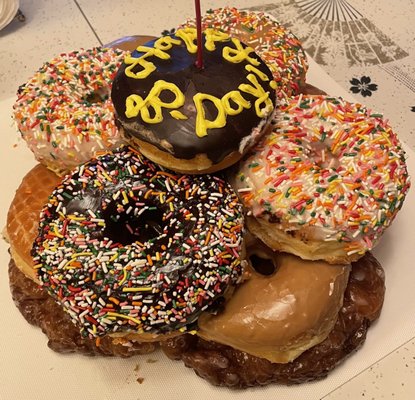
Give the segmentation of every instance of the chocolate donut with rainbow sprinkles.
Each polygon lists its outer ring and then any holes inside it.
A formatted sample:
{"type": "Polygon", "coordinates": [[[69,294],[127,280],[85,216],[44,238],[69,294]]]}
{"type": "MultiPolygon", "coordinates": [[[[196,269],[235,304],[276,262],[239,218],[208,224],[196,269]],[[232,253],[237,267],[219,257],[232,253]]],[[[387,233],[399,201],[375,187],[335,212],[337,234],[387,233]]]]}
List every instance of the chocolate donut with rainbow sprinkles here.
{"type": "Polygon", "coordinates": [[[125,136],[131,140],[131,144],[138,147],[143,154],[156,163],[178,172],[187,173],[209,173],[221,170],[237,162],[259,139],[271,121],[276,100],[276,84],[270,70],[253,49],[225,33],[209,29],[203,31],[203,66],[195,65],[198,60],[197,31],[193,28],[178,29],[175,35],[161,37],[142,46],[125,58],[114,80],[111,96],[116,110],[116,116],[125,136]]]}
{"type": "Polygon", "coordinates": [[[285,101],[276,112],[274,128],[241,163],[234,184],[248,212],[247,223],[249,230],[273,249],[291,253],[309,260],[323,259],[330,263],[347,263],[357,260],[368,250],[373,248],[401,208],[410,185],[405,159],[405,153],[396,135],[380,114],[376,114],[361,104],[353,104],[342,99],[325,96],[301,95],[285,101]]]}
{"type": "Polygon", "coordinates": [[[33,246],[34,261],[38,279],[51,296],[67,311],[84,336],[95,337],[111,334],[139,335],[137,340],[144,340],[148,335],[183,332],[196,321],[200,313],[211,305],[239,280],[242,271],[241,262],[243,221],[242,206],[230,185],[218,176],[203,175],[197,176],[180,175],[162,169],[131,148],[122,147],[112,153],[108,153],[79,166],[56,187],[42,211],[38,235],[33,246]]]}

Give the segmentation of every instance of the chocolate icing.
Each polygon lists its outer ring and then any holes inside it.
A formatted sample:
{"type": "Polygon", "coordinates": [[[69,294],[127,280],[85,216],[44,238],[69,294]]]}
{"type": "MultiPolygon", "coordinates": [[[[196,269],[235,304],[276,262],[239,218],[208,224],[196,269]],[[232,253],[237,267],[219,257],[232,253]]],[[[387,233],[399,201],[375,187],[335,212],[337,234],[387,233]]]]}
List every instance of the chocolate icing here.
{"type": "Polygon", "coordinates": [[[238,254],[242,249],[242,233],[243,223],[242,208],[229,184],[217,175],[203,175],[192,177],[163,170],[128,147],[122,147],[113,152],[102,155],[79,167],[66,177],[50,196],[41,213],[39,232],[32,249],[35,264],[39,263],[38,278],[52,297],[64,306],[85,337],[96,327],[96,335],[124,331],[135,331],[149,333],[162,333],[176,331],[183,327],[190,327],[197,319],[201,311],[208,307],[234,283],[242,272],[238,254]],[[94,295],[95,305],[90,307],[86,299],[94,295]],[[75,259],[80,262],[74,269],[71,264],[75,259]],[[114,313],[118,320],[109,319],[114,313]],[[56,245],[56,252],[48,251],[56,245]]]}
{"type": "MultiPolygon", "coordinates": [[[[247,93],[242,93],[245,99],[251,102],[251,109],[245,109],[235,116],[227,116],[227,125],[223,128],[209,129],[207,136],[198,137],[195,132],[196,113],[193,98],[196,93],[206,93],[220,98],[227,93],[233,90],[237,90],[239,85],[249,83],[246,77],[249,73],[244,69],[247,62],[233,63],[225,60],[222,56],[222,49],[227,46],[234,48],[233,42],[216,42],[216,50],[210,52],[204,48],[204,67],[202,71],[194,65],[197,55],[189,53],[183,42],[179,45],[174,45],[168,52],[172,57],[168,60],[161,60],[155,56],[146,59],[154,63],[157,69],[144,79],[138,79],[130,78],[125,75],[126,63],[122,64],[115,78],[112,89],[112,98],[116,111],[117,117],[124,129],[127,136],[132,136],[151,143],[166,152],[166,148],[160,145],[160,141],[167,141],[171,146],[171,151],[176,158],[189,159],[204,153],[214,163],[218,163],[231,153],[238,150],[241,140],[251,134],[253,129],[260,125],[261,119],[255,114],[254,103],[257,98],[247,93]],[[185,120],[175,120],[169,113],[170,109],[163,109],[163,122],[156,124],[144,123],[139,115],[133,118],[125,117],[126,105],[126,98],[132,94],[138,94],[144,99],[156,82],[161,79],[176,84],[185,95],[185,104],[178,109],[189,118],[185,120]],[[141,132],[143,128],[152,132],[156,138],[154,142],[141,132]]],[[[261,62],[258,69],[267,75],[270,81],[257,80],[267,92],[275,105],[275,91],[268,86],[273,79],[271,72],[262,60],[254,53],[249,55],[261,62]]],[[[205,101],[204,106],[207,118],[212,121],[217,115],[216,107],[209,101],[205,101]]],[[[169,93],[165,91],[160,96],[163,101],[172,101],[168,97],[169,93]]],[[[144,53],[135,51],[131,54],[137,58],[144,53]]],[[[132,72],[138,72],[143,67],[137,66],[132,72]]],[[[145,46],[153,47],[155,41],[151,41],[145,46]]]]}

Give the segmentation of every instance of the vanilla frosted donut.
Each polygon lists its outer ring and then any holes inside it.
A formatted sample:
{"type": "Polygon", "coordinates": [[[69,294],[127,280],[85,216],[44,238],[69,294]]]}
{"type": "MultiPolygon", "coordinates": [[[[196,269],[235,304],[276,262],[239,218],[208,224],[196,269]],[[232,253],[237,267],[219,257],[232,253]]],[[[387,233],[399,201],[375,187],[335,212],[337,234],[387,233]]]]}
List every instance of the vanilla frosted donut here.
{"type": "Polygon", "coordinates": [[[98,151],[111,149],[119,146],[124,141],[115,124],[114,115],[114,108],[110,98],[111,87],[114,76],[126,53],[120,50],[105,48],[95,48],[88,50],[83,50],[62,54],[43,65],[28,82],[19,88],[17,100],[13,107],[15,120],[19,131],[38,161],[57,173],[62,174],[77,165],[88,160],[98,151]]]}
{"type": "Polygon", "coordinates": [[[274,249],[295,254],[305,259],[323,259],[331,263],[346,263],[358,259],[368,250],[372,249],[401,208],[409,186],[409,180],[405,160],[405,154],[397,137],[383,117],[359,104],[353,104],[338,98],[323,96],[304,96],[300,95],[284,103],[277,112],[273,131],[259,143],[252,154],[242,162],[234,184],[250,214],[247,222],[249,230],[274,249]]]}
{"type": "MultiPolygon", "coordinates": [[[[202,18],[202,29],[213,28],[224,32],[253,48],[270,69],[277,84],[277,93],[280,97],[298,95],[301,88],[305,83],[305,75],[308,69],[308,65],[306,55],[302,47],[300,42],[293,33],[284,27],[277,21],[262,12],[258,12],[246,10],[239,10],[233,7],[225,7],[212,10],[208,10],[202,18]]],[[[195,27],[195,20],[190,19],[181,26],[187,26],[195,27]]]]}

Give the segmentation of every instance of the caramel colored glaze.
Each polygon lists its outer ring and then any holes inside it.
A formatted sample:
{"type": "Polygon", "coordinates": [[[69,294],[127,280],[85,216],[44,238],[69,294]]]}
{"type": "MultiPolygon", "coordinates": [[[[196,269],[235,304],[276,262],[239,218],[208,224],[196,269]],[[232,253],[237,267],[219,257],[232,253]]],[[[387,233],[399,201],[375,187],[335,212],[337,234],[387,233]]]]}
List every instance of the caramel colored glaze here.
{"type": "Polygon", "coordinates": [[[36,281],[35,272],[32,266],[31,250],[33,242],[37,234],[38,228],[39,215],[42,207],[47,201],[48,197],[54,188],[62,179],[40,163],[26,174],[17,190],[13,200],[8,211],[7,220],[6,233],[11,249],[11,253],[19,268],[29,278],[36,281]]]}
{"type": "Polygon", "coordinates": [[[344,301],[334,328],[323,342],[307,350],[290,363],[273,363],[263,358],[256,357],[231,347],[210,341],[206,341],[197,336],[185,335],[167,341],[161,344],[161,348],[170,359],[183,360],[186,366],[194,369],[197,374],[214,385],[236,388],[242,388],[267,385],[271,383],[290,384],[295,384],[323,378],[349,355],[363,344],[366,338],[366,332],[372,321],[378,317],[382,307],[385,291],[384,272],[381,266],[371,254],[367,253],[364,257],[353,263],[349,278],[349,282],[344,295],[344,301]]]}
{"type": "Polygon", "coordinates": [[[199,336],[206,340],[213,340],[270,361],[282,363],[291,361],[307,349],[323,341],[332,329],[336,321],[338,312],[342,306],[344,290],[347,284],[350,267],[317,262],[305,261],[292,255],[280,253],[276,256],[277,270],[272,276],[265,276],[255,272],[251,273],[249,279],[236,289],[234,295],[226,304],[223,312],[215,316],[205,313],[199,319],[199,336]]]}
{"type": "MultiPolygon", "coordinates": [[[[136,79],[127,77],[125,71],[128,66],[123,62],[114,80],[111,97],[116,110],[117,118],[127,137],[135,137],[152,144],[162,151],[170,153],[176,158],[189,160],[200,154],[204,154],[215,164],[219,163],[229,154],[240,149],[241,142],[248,141],[249,145],[243,149],[242,153],[258,140],[263,129],[273,113],[264,118],[257,117],[254,107],[256,97],[251,94],[243,93],[243,97],[251,103],[251,108],[245,109],[237,115],[227,115],[226,125],[222,128],[211,128],[206,136],[200,138],[195,131],[197,115],[193,98],[198,92],[212,95],[220,99],[227,93],[237,90],[240,85],[248,83],[244,62],[236,63],[226,61],[222,55],[223,47],[232,46],[231,42],[216,42],[216,50],[210,51],[204,50],[204,67],[201,71],[195,65],[197,55],[189,53],[183,42],[166,51],[172,57],[166,61],[153,56],[146,58],[157,67],[146,79],[136,79]],[[162,110],[163,120],[159,123],[152,124],[144,122],[140,115],[130,118],[126,118],[126,98],[134,93],[145,99],[156,82],[161,80],[175,84],[185,96],[184,105],[178,110],[186,115],[188,119],[178,120],[171,116],[168,109],[162,110]]],[[[273,79],[271,72],[263,61],[254,52],[249,55],[261,63],[257,68],[268,77],[269,81],[264,82],[259,78],[259,82],[275,105],[275,91],[270,88],[270,83],[273,79]]],[[[218,111],[210,101],[205,104],[207,118],[213,121],[218,111]]],[[[164,90],[160,95],[163,102],[172,102],[171,93],[164,90]]],[[[136,51],[132,53],[133,58],[138,58],[143,54],[136,51]]],[[[154,48],[154,41],[145,45],[154,48]]],[[[134,74],[142,67],[136,67],[134,74]]]]}
{"type": "Polygon", "coordinates": [[[115,40],[109,43],[104,44],[103,47],[108,47],[120,49],[125,51],[129,51],[131,52],[135,50],[138,46],[143,45],[148,42],[152,40],[157,39],[153,36],[135,35],[131,36],[126,36],[115,40]]]}

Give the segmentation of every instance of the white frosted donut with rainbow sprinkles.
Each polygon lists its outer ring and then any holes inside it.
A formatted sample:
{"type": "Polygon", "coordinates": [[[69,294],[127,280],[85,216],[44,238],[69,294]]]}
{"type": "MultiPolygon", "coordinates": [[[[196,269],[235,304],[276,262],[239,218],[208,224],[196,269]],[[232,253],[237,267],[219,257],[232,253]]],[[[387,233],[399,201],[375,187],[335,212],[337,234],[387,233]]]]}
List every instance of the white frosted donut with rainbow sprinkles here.
{"type": "Polygon", "coordinates": [[[274,130],[261,141],[252,154],[241,163],[235,184],[244,204],[249,209],[248,226],[250,230],[273,249],[295,254],[305,259],[323,259],[331,263],[345,263],[356,260],[373,247],[394,218],[402,205],[409,187],[409,181],[404,152],[396,135],[382,116],[359,104],[353,104],[338,98],[323,96],[304,96],[300,95],[284,102],[277,111],[274,130]]]}
{"type": "MultiPolygon", "coordinates": [[[[212,10],[208,10],[202,18],[202,29],[213,28],[229,34],[254,49],[271,71],[277,84],[277,93],[280,97],[293,96],[300,93],[300,89],[305,83],[305,75],[308,69],[307,57],[300,42],[294,34],[270,16],[262,12],[246,10],[240,10],[234,7],[224,7],[212,10]]],[[[194,27],[196,23],[195,20],[190,19],[181,26],[194,27]]]]}
{"type": "MultiPolygon", "coordinates": [[[[277,84],[277,94],[281,97],[292,96],[300,93],[300,87],[305,84],[305,76],[308,66],[306,55],[300,42],[293,33],[274,19],[264,13],[247,10],[240,10],[234,7],[224,7],[212,10],[208,10],[202,18],[202,29],[213,28],[224,32],[253,48],[270,69],[277,84]]],[[[181,27],[195,27],[195,20],[189,19],[181,27]]]]}
{"type": "Polygon", "coordinates": [[[123,141],[114,121],[114,109],[110,96],[113,78],[126,53],[115,49],[97,47],[92,49],[62,54],[45,63],[18,91],[18,98],[13,108],[14,118],[23,138],[37,160],[58,174],[62,174],[81,163],[88,160],[99,151],[118,147],[123,141]]]}

